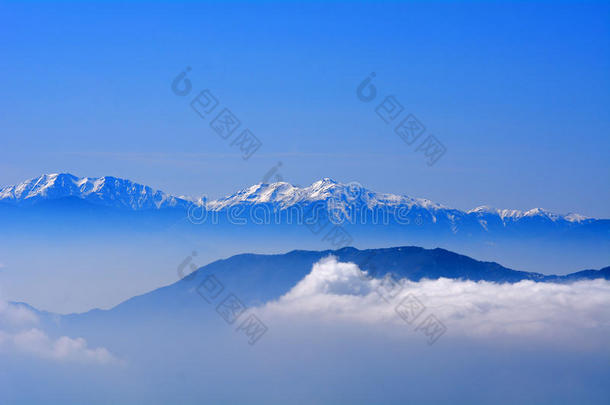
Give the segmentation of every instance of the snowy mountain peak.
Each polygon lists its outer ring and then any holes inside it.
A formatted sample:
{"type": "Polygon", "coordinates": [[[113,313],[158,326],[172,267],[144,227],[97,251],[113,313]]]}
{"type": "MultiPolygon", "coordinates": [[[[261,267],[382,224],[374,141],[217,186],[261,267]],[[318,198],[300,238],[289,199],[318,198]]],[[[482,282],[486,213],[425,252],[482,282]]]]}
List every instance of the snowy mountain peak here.
{"type": "Polygon", "coordinates": [[[266,184],[260,183],[242,190],[230,196],[208,203],[208,208],[218,210],[237,205],[247,205],[265,203],[270,203],[280,208],[301,204],[308,204],[316,202],[324,202],[332,200],[334,203],[359,205],[371,208],[382,206],[397,206],[401,205],[411,207],[417,206],[425,209],[438,210],[446,208],[429,200],[391,194],[377,193],[367,189],[355,182],[344,184],[329,178],[324,178],[306,187],[297,187],[285,182],[266,184]]]}
{"type": "Polygon", "coordinates": [[[298,187],[286,182],[279,182],[268,184],[259,183],[243,189],[232,195],[213,201],[184,197],[176,197],[137,183],[124,179],[108,176],[98,178],[78,177],[68,173],[53,173],[40,176],[15,185],[0,188],[0,201],[15,204],[33,204],[44,200],[75,197],[97,204],[120,208],[127,208],[135,210],[174,207],[186,207],[193,202],[206,205],[209,209],[220,210],[236,205],[270,204],[280,209],[299,204],[305,205],[320,201],[343,205],[351,204],[370,209],[381,207],[396,209],[400,207],[425,213],[433,221],[445,216],[453,223],[461,218],[472,217],[486,226],[490,219],[495,218],[504,224],[521,220],[525,218],[535,218],[555,222],[561,220],[574,223],[580,223],[591,219],[574,213],[563,216],[538,208],[525,211],[493,208],[489,206],[481,206],[466,212],[446,207],[426,199],[414,198],[408,196],[373,192],[354,182],[344,184],[327,177],[317,181],[306,187],[298,187]]]}
{"type": "Polygon", "coordinates": [[[319,180],[315,182],[311,184],[313,185],[311,186],[319,187],[323,187],[337,185],[341,184],[331,178],[326,177],[319,180]]]}
{"type": "Polygon", "coordinates": [[[509,220],[518,220],[524,218],[541,217],[553,221],[561,219],[571,222],[576,222],[578,223],[589,219],[589,218],[579,214],[570,214],[562,216],[541,208],[536,208],[526,211],[510,209],[497,209],[486,205],[484,206],[480,206],[468,211],[467,214],[474,214],[483,217],[487,215],[498,216],[504,221],[509,220]]]}
{"type": "Polygon", "coordinates": [[[569,213],[563,217],[565,219],[570,222],[582,222],[591,218],[584,216],[580,214],[574,213],[569,213]]]}
{"type": "Polygon", "coordinates": [[[143,185],[126,180],[109,176],[98,178],[84,177],[80,178],[68,173],[56,173],[52,174],[45,174],[37,178],[31,179],[17,185],[0,188],[0,201],[12,203],[32,204],[44,200],[75,197],[94,203],[120,208],[130,208],[135,210],[144,209],[152,209],[185,205],[185,201],[143,185]]]}

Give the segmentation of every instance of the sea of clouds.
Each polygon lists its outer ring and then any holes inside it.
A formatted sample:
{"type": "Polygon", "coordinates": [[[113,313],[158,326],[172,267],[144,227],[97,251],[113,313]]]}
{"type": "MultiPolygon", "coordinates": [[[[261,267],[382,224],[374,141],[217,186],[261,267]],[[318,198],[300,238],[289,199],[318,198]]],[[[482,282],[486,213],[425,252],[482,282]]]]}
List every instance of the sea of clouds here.
{"type": "Polygon", "coordinates": [[[443,336],[490,340],[521,339],[557,344],[578,344],[595,347],[606,347],[610,329],[610,281],[601,279],[564,283],[547,283],[528,281],[509,283],[478,282],[452,279],[422,280],[418,282],[388,278],[378,279],[370,277],[355,264],[338,262],[335,257],[329,256],[314,265],[311,272],[286,294],[276,301],[268,303],[263,309],[265,318],[295,318],[327,323],[352,323],[403,328],[405,333],[420,330],[431,317],[445,329],[443,336]]]}
{"type": "Polygon", "coordinates": [[[145,403],[150,404],[252,403],[385,404],[423,403],[444,404],[606,404],[608,396],[610,313],[610,281],[594,280],[563,284],[527,282],[504,284],[443,279],[414,281],[371,278],[354,263],[343,263],[331,256],[316,263],[309,274],[278,299],[252,308],[269,329],[255,344],[251,346],[235,324],[229,325],[202,301],[201,313],[191,312],[184,319],[172,312],[170,321],[162,316],[140,322],[129,316],[112,327],[103,321],[86,330],[45,329],[44,315],[24,305],[0,301],[0,356],[9,366],[0,369],[0,403],[51,403],[47,398],[61,398],[61,404],[145,403]]]}
{"type": "Polygon", "coordinates": [[[39,317],[31,310],[22,304],[11,303],[0,299],[0,352],[31,355],[38,358],[64,362],[74,362],[96,364],[118,364],[122,362],[105,348],[89,348],[85,339],[80,337],[74,338],[66,336],[60,336],[52,339],[42,328],[39,317]]]}

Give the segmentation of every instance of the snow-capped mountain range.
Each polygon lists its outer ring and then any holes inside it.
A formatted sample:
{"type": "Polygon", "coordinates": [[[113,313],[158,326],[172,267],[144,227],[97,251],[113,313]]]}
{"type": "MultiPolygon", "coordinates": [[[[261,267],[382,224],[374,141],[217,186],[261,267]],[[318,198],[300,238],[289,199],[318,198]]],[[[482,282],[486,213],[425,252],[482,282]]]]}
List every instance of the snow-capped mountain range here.
{"type": "Polygon", "coordinates": [[[70,197],[74,197],[99,205],[135,210],[158,209],[177,207],[186,208],[193,203],[204,204],[210,210],[221,211],[237,205],[254,206],[261,204],[270,204],[274,207],[284,209],[294,206],[331,201],[336,206],[344,207],[349,204],[364,209],[374,210],[380,207],[388,207],[395,209],[402,207],[428,218],[435,223],[441,218],[453,223],[467,218],[478,221],[483,228],[494,222],[505,224],[518,222],[525,219],[536,219],[546,221],[579,224],[595,220],[578,214],[560,215],[538,208],[527,211],[500,209],[483,206],[467,211],[463,211],[446,207],[426,199],[370,191],[357,183],[342,184],[327,177],[306,187],[297,187],[285,182],[253,185],[225,198],[209,201],[181,196],[177,197],[128,180],[107,176],[99,178],[78,177],[67,173],[62,174],[46,174],[19,184],[0,188],[0,202],[21,206],[33,205],[42,201],[70,197]]]}
{"type": "Polygon", "coordinates": [[[184,238],[215,244],[228,255],[250,250],[309,248],[314,249],[337,248],[345,245],[364,247],[415,245],[426,247],[440,247],[495,261],[503,261],[515,267],[552,273],[561,268],[566,271],[581,267],[596,268],[607,265],[610,251],[610,220],[589,218],[576,214],[560,215],[540,209],[525,211],[480,207],[467,211],[446,207],[426,199],[374,192],[356,183],[344,184],[325,178],[305,187],[297,187],[284,182],[253,185],[226,197],[212,200],[171,195],[131,181],[113,177],[81,178],[68,174],[49,174],[12,186],[0,187],[0,223],[4,244],[19,236],[29,238],[34,234],[66,237],[66,241],[91,238],[106,238],[109,233],[124,238],[147,236],[151,238],[172,236],[181,247],[184,238]]]}
{"type": "Polygon", "coordinates": [[[63,174],[47,174],[26,181],[19,184],[0,188],[0,201],[18,205],[25,205],[34,204],[40,201],[70,197],[76,197],[92,203],[119,208],[129,208],[135,210],[174,207],[184,203],[185,201],[149,187],[123,179],[107,176],[99,178],[78,177],[64,172],[63,174]]]}

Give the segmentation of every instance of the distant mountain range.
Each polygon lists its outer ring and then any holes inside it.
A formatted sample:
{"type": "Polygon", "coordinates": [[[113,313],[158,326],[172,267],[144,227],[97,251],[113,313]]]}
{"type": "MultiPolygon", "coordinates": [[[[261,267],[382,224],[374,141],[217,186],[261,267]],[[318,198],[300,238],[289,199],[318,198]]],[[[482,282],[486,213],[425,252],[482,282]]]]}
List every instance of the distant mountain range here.
{"type": "Polygon", "coordinates": [[[427,249],[411,246],[361,250],[349,247],[337,250],[311,251],[296,250],[283,254],[271,255],[249,254],[240,254],[205,265],[172,284],[130,299],[107,311],[94,310],[84,314],[69,315],[66,319],[81,319],[89,316],[104,316],[114,313],[126,314],[142,313],[154,314],[161,308],[170,313],[175,309],[188,309],[193,305],[200,303],[201,298],[196,290],[208,275],[213,274],[228,288],[237,295],[248,305],[257,305],[278,298],[286,293],[310,272],[314,263],[330,255],[334,256],[341,262],[351,262],[356,264],[371,277],[380,278],[391,276],[396,279],[408,279],[414,281],[443,278],[504,283],[513,283],[525,280],[561,283],[600,278],[610,280],[610,266],[599,270],[587,270],[561,276],[519,271],[507,268],[497,263],[480,261],[443,249],[427,249]]]}
{"type": "MultiPolygon", "coordinates": [[[[37,314],[39,327],[54,340],[63,336],[83,338],[91,348],[103,347],[126,363],[126,369],[151,370],[156,374],[158,366],[164,369],[178,360],[183,364],[193,364],[196,369],[205,371],[201,378],[193,379],[197,384],[209,383],[211,377],[217,374],[220,364],[229,363],[227,378],[233,382],[236,370],[255,370],[254,379],[266,368],[258,366],[267,358],[288,358],[288,362],[296,362],[289,353],[273,357],[276,347],[284,347],[295,337],[303,337],[303,342],[327,342],[339,339],[324,355],[336,362],[336,348],[345,346],[350,358],[359,361],[361,352],[350,345],[365,332],[364,343],[376,345],[378,352],[387,352],[387,346],[380,346],[372,337],[384,331],[382,324],[401,334],[391,339],[409,347],[414,340],[405,340],[415,334],[416,326],[400,322],[397,311],[388,315],[381,312],[370,315],[380,317],[375,323],[341,324],[349,332],[336,335],[332,331],[337,321],[331,316],[326,320],[323,314],[324,308],[332,316],[335,307],[348,308],[353,299],[356,294],[370,294],[365,290],[334,290],[333,305],[322,304],[314,315],[321,322],[322,328],[312,328],[311,316],[290,312],[283,316],[265,311],[265,304],[275,300],[275,309],[282,305],[281,297],[290,291],[311,272],[313,264],[332,254],[341,262],[352,262],[378,279],[389,275],[414,280],[444,278],[514,283],[523,280],[565,282],[598,278],[610,279],[610,267],[563,276],[550,276],[513,270],[492,262],[483,262],[445,250],[406,246],[392,248],[359,250],[354,248],[319,251],[296,250],[277,255],[241,254],[210,263],[172,284],[129,299],[107,310],[96,309],[81,313],[61,315],[36,310],[25,304],[16,304],[37,314]],[[253,351],[247,343],[249,335],[241,329],[251,314],[263,324],[262,336],[253,351]],[[230,320],[224,306],[229,298],[232,310],[242,318],[230,320]],[[238,353],[239,361],[234,363],[226,353],[238,353]]],[[[472,303],[460,315],[441,319],[448,327],[447,336],[463,337],[455,332],[470,311],[483,316],[482,327],[494,326],[497,322],[487,317],[492,308],[504,312],[508,309],[500,304],[496,309],[492,298],[472,301],[473,290],[466,290],[465,303],[472,303]]],[[[317,354],[307,346],[297,345],[288,348],[300,353],[294,369],[300,370],[302,359],[317,354]]],[[[124,370],[114,368],[109,371],[125,380],[131,390],[133,381],[124,377],[124,370]]],[[[528,328],[528,317],[514,320],[518,328],[528,328]]],[[[528,311],[520,298],[515,296],[516,309],[528,311]]],[[[557,291],[563,296],[568,310],[572,295],[557,291]]],[[[316,359],[316,370],[328,366],[316,359]]],[[[443,356],[455,349],[441,347],[443,356]]],[[[158,384],[164,384],[170,377],[163,375],[158,384]]],[[[500,340],[501,348],[505,351],[506,341],[500,340]]],[[[345,360],[347,367],[353,367],[352,361],[345,360]]],[[[416,345],[413,353],[424,351],[416,345]]],[[[350,312],[337,311],[349,318],[350,312]]],[[[421,299],[427,305],[427,297],[422,294],[421,299]]],[[[353,312],[363,310],[356,304],[353,312]]],[[[596,323],[586,317],[583,322],[596,323]]],[[[446,304],[456,303],[452,297],[446,304]]],[[[476,344],[477,351],[485,345],[476,344]]],[[[392,350],[389,356],[396,356],[396,351],[392,350]]],[[[575,330],[575,334],[589,332],[575,330]]],[[[508,338],[520,340],[518,335],[508,338]]],[[[82,373],[85,367],[75,369],[82,373]]],[[[537,286],[530,286],[529,290],[535,290],[537,286]]],[[[529,345],[527,354],[533,351],[529,345]]]]}
{"type": "Polygon", "coordinates": [[[30,179],[19,184],[0,188],[0,201],[20,206],[28,206],[47,200],[60,199],[70,197],[76,197],[85,201],[105,206],[117,208],[125,208],[134,210],[155,209],[185,205],[186,201],[128,180],[107,176],[99,178],[78,177],[64,172],[63,174],[45,174],[37,178],[30,179]]]}
{"type": "Polygon", "coordinates": [[[285,182],[253,185],[234,194],[217,200],[206,201],[181,196],[177,197],[128,180],[107,176],[99,178],[77,177],[69,173],[58,174],[46,174],[19,184],[0,188],[0,202],[18,206],[30,206],[44,201],[75,197],[91,203],[108,207],[138,210],[173,208],[187,208],[194,203],[205,206],[208,211],[222,212],[234,207],[270,206],[277,210],[288,210],[292,207],[322,203],[336,214],[337,221],[353,222],[363,212],[387,209],[394,222],[406,222],[410,219],[437,224],[445,224],[456,229],[463,225],[474,225],[484,231],[500,227],[509,227],[525,223],[548,224],[552,227],[591,224],[600,220],[573,213],[562,215],[537,208],[526,211],[492,208],[484,206],[465,211],[449,208],[425,199],[393,194],[379,193],[367,189],[356,183],[342,184],[326,177],[307,187],[297,187],[285,182]]]}
{"type": "MultiPolygon", "coordinates": [[[[83,325],[92,323],[103,326],[113,325],[120,326],[125,323],[140,322],[158,324],[162,320],[178,320],[200,312],[203,300],[198,291],[206,277],[212,274],[247,306],[259,305],[280,298],[311,272],[313,264],[330,255],[335,256],[339,262],[350,262],[356,264],[371,277],[380,279],[386,277],[416,281],[442,278],[503,283],[514,283],[526,280],[537,282],[569,283],[581,280],[602,279],[610,280],[610,266],[599,270],[586,270],[561,276],[513,270],[494,262],[484,262],[440,248],[432,249],[410,246],[388,248],[359,250],[351,247],[335,250],[313,251],[296,250],[283,254],[268,255],[254,254],[241,254],[213,262],[198,268],[190,274],[177,271],[175,283],[129,299],[108,310],[95,309],[84,313],[60,316],[61,322],[56,314],[38,310],[25,303],[15,303],[36,312],[48,327],[61,324],[65,328],[75,328],[72,333],[77,333],[83,325]]],[[[116,329],[108,328],[109,333],[116,329]]]]}
{"type": "Polygon", "coordinates": [[[175,232],[167,240],[185,237],[200,241],[209,246],[216,241],[215,249],[229,255],[244,251],[264,252],[302,248],[318,250],[348,246],[366,247],[408,245],[440,247],[474,256],[507,263],[512,266],[551,273],[566,272],[578,267],[595,268],[610,263],[610,220],[590,218],[572,213],[561,215],[538,208],[526,211],[480,207],[467,211],[450,208],[422,198],[374,192],[354,182],[345,184],[326,178],[305,187],[297,187],[285,182],[253,185],[226,197],[215,200],[171,195],[131,181],[114,177],[80,178],[70,174],[47,174],[20,184],[0,188],[0,221],[15,241],[15,234],[27,239],[31,234],[62,236],[70,240],[86,238],[96,233],[131,235],[135,233],[175,232]],[[342,243],[336,243],[327,235],[339,225],[348,235],[342,243]]]}

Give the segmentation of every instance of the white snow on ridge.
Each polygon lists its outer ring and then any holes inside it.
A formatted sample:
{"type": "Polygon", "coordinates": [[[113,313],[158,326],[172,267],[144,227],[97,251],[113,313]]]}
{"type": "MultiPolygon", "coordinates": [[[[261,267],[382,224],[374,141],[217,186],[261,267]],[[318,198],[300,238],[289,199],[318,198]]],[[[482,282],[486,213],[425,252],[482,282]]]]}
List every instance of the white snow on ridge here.
{"type": "Polygon", "coordinates": [[[219,211],[237,205],[271,204],[281,209],[300,204],[308,204],[320,201],[331,201],[341,204],[356,204],[371,209],[381,207],[401,207],[415,208],[428,215],[433,222],[440,216],[448,217],[452,223],[457,219],[473,215],[486,224],[495,217],[504,224],[527,218],[541,218],[552,221],[564,220],[570,222],[578,223],[591,219],[584,216],[572,213],[563,216],[538,208],[527,211],[494,208],[487,206],[481,206],[465,212],[438,204],[426,199],[414,198],[408,196],[373,192],[356,183],[343,184],[328,178],[324,178],[306,187],[297,187],[285,182],[253,185],[224,198],[211,201],[184,196],[176,197],[128,180],[108,176],[99,178],[79,177],[69,174],[55,174],[43,175],[16,185],[0,188],[0,201],[12,203],[34,203],[42,200],[69,197],[76,197],[95,203],[117,207],[127,207],[135,210],[152,209],[181,206],[185,207],[192,203],[205,204],[208,209],[219,211]]]}
{"type": "Polygon", "coordinates": [[[169,207],[181,205],[182,200],[142,185],[127,180],[111,177],[91,178],[85,177],[79,178],[70,174],[49,174],[28,180],[18,185],[0,188],[0,201],[16,203],[34,203],[42,200],[46,200],[69,197],[77,197],[90,202],[100,203],[114,207],[127,207],[135,210],[142,209],[151,209],[169,207]]]}
{"type": "Polygon", "coordinates": [[[502,219],[503,222],[519,220],[523,218],[539,217],[543,217],[552,221],[556,221],[562,219],[569,222],[579,223],[591,218],[578,214],[572,213],[565,215],[556,214],[540,208],[536,208],[526,211],[510,209],[497,209],[487,206],[481,206],[466,212],[468,214],[475,214],[481,217],[488,215],[497,216],[502,219]]]}
{"type": "Polygon", "coordinates": [[[337,202],[346,204],[355,203],[362,204],[370,208],[381,206],[417,206],[429,210],[442,210],[448,208],[425,199],[417,199],[406,196],[373,192],[353,183],[346,184],[339,183],[329,178],[325,178],[305,187],[297,187],[285,182],[266,184],[259,183],[238,192],[230,196],[209,202],[207,207],[216,210],[236,205],[248,204],[273,203],[281,208],[285,208],[297,204],[310,203],[332,199],[337,202]]]}

